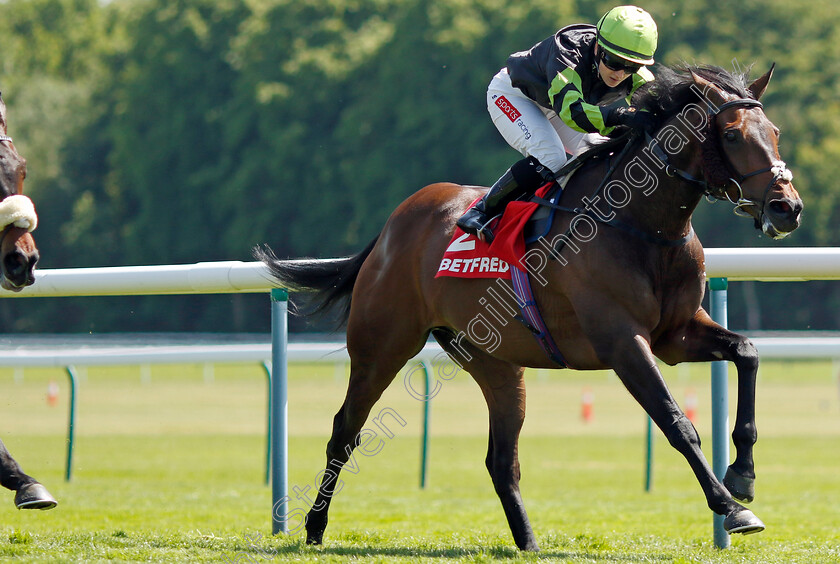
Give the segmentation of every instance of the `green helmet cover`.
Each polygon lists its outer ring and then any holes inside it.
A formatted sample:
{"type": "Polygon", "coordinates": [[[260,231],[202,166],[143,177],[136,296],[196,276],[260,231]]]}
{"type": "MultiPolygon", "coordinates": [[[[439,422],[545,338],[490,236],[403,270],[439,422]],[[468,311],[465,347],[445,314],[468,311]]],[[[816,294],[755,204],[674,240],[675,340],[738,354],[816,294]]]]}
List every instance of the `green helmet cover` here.
{"type": "Polygon", "coordinates": [[[618,6],[607,12],[599,21],[597,25],[597,42],[604,49],[616,55],[634,63],[648,66],[654,62],[653,57],[657,46],[658,36],[657,26],[650,14],[637,6],[618,6]]]}

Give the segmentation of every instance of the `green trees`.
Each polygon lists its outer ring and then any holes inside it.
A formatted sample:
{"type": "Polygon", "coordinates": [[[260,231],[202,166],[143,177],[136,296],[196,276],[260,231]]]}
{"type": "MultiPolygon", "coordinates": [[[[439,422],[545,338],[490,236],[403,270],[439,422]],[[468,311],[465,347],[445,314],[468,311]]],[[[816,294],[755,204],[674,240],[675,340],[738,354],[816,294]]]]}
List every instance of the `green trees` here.
{"type": "MultiPolygon", "coordinates": [[[[0,4],[0,85],[9,106],[10,133],[30,166],[25,190],[35,201],[42,221],[36,234],[44,267],[183,263],[207,260],[250,260],[250,247],[266,241],[282,256],[326,256],[354,252],[372,237],[398,203],[425,184],[443,180],[488,185],[516,158],[487,119],[483,90],[511,52],[529,47],[567,23],[596,20],[611,4],[532,0],[509,3],[489,0],[129,0],[101,3],[95,0],[13,0],[0,4]]],[[[756,63],[756,76],[775,61],[778,69],[766,98],[767,113],[783,131],[782,152],[806,201],[805,225],[786,245],[837,245],[840,202],[832,180],[840,146],[835,140],[840,121],[836,99],[840,6],[825,1],[793,6],[782,0],[708,1],[701,4],[653,0],[645,6],[660,24],[659,63],[702,62],[728,67],[756,63]]],[[[171,299],[0,301],[0,320],[8,330],[52,331],[107,330],[263,330],[267,323],[258,297],[171,299]]],[[[706,246],[772,245],[718,206],[701,206],[694,225],[706,246]]],[[[835,327],[838,321],[824,308],[812,312],[805,297],[793,302],[801,326],[835,327]]],[[[789,316],[765,312],[765,326],[790,327],[789,316]]],[[[782,286],[759,288],[759,303],[785,292],[782,286]]],[[[830,285],[813,292],[831,303],[830,285]]]]}

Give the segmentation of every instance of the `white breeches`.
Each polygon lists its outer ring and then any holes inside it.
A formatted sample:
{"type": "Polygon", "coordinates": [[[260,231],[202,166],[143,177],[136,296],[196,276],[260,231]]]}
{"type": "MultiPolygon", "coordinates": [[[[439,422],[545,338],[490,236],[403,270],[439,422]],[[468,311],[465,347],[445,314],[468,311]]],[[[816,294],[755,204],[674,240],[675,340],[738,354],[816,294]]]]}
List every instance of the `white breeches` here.
{"type": "Polygon", "coordinates": [[[553,110],[544,108],[523,94],[521,90],[512,86],[507,69],[503,68],[493,78],[489,85],[487,93],[487,105],[492,121],[508,144],[525,156],[533,156],[553,172],[557,172],[567,160],[567,154],[574,156],[585,150],[591,141],[601,137],[598,133],[585,133],[577,131],[565,124],[553,110]]]}

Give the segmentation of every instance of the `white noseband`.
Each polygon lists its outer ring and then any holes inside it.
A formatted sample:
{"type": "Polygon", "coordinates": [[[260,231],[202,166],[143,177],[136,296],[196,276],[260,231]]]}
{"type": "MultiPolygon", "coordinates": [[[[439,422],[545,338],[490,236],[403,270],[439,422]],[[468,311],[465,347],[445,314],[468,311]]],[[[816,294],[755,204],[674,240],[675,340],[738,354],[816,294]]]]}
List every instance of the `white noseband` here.
{"type": "Polygon", "coordinates": [[[11,195],[0,201],[0,229],[4,229],[8,226],[13,224],[30,232],[34,230],[37,226],[37,215],[35,211],[34,205],[28,197],[23,195],[11,195]]]}

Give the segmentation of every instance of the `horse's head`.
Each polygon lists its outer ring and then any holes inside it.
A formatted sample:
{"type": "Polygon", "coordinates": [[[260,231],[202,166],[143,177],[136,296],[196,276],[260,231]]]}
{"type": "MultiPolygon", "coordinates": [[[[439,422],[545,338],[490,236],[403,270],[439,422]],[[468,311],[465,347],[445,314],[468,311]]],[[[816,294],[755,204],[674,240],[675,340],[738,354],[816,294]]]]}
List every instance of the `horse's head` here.
{"type": "Polygon", "coordinates": [[[34,282],[33,270],[40,256],[31,233],[37,225],[37,216],[31,200],[22,194],[24,179],[26,175],[26,161],[17,152],[12,142],[12,138],[7,135],[6,110],[5,104],[0,96],[0,231],[0,286],[6,290],[19,291],[34,282]]]}
{"type": "Polygon", "coordinates": [[[757,228],[770,237],[781,240],[799,226],[803,203],[792,183],[792,174],[781,159],[778,151],[779,129],[767,118],[758,100],[765,91],[773,71],[772,66],[769,71],[746,88],[750,97],[739,96],[721,88],[713,82],[692,71],[693,83],[702,91],[708,110],[708,119],[702,148],[703,174],[710,186],[709,194],[720,199],[727,199],[735,204],[736,213],[753,217],[757,228]]]}

